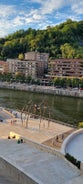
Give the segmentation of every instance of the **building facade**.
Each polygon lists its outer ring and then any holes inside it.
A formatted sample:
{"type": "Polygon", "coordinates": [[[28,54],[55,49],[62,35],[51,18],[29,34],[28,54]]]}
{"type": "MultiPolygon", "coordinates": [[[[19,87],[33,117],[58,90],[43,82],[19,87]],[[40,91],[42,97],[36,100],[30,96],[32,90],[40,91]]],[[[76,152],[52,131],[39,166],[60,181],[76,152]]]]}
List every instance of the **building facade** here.
{"type": "Polygon", "coordinates": [[[8,72],[8,66],[7,62],[4,61],[0,61],[0,73],[3,74],[8,72]]]}
{"type": "Polygon", "coordinates": [[[50,60],[48,64],[48,74],[52,77],[58,76],[61,77],[63,76],[68,77],[66,76],[73,77],[83,77],[83,60],[81,59],[57,59],[53,60],[50,60]]]}
{"type": "Polygon", "coordinates": [[[7,62],[9,66],[9,73],[12,73],[14,76],[16,73],[20,73],[26,76],[26,77],[28,76],[32,76],[32,78],[42,77],[43,76],[46,69],[47,69],[48,63],[48,59],[49,55],[47,53],[31,52],[27,52],[29,53],[25,53],[25,57],[24,60],[12,59],[7,59],[7,62]]]}
{"type": "Polygon", "coordinates": [[[49,54],[47,53],[42,53],[35,51],[31,51],[33,52],[29,52],[25,53],[25,60],[32,60],[39,61],[48,62],[49,54]]]}
{"type": "Polygon", "coordinates": [[[25,53],[25,60],[29,61],[27,60],[32,61],[43,62],[44,64],[44,70],[47,71],[48,65],[49,53],[42,53],[35,51],[31,51],[33,52],[29,52],[25,53]]]}

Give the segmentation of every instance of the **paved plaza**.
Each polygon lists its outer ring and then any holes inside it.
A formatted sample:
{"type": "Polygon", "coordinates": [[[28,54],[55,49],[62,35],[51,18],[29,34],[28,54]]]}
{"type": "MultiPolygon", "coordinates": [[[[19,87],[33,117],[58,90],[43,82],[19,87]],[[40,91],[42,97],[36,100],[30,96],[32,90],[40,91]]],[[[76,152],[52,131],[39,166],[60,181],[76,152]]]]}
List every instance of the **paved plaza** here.
{"type": "MultiPolygon", "coordinates": [[[[10,132],[11,131],[15,132],[27,138],[28,139],[38,143],[43,143],[53,138],[56,138],[57,134],[58,136],[69,132],[73,130],[73,128],[68,126],[63,125],[58,123],[48,122],[48,121],[44,119],[42,120],[41,118],[41,122],[40,124],[40,119],[29,118],[28,122],[28,126],[26,129],[26,123],[27,122],[23,121],[23,125],[22,126],[22,122],[20,118],[20,116],[19,114],[19,118],[14,118],[7,115],[7,116],[9,117],[5,118],[3,122],[7,121],[6,122],[5,124],[4,122],[4,127],[2,122],[0,125],[0,136],[4,138],[6,137],[7,138],[10,132]],[[12,119],[12,124],[11,122],[12,119]]],[[[3,112],[4,115],[6,112],[3,112]]],[[[2,116],[2,111],[1,114],[2,116]]],[[[4,116],[5,117],[6,115],[4,116]]]]}

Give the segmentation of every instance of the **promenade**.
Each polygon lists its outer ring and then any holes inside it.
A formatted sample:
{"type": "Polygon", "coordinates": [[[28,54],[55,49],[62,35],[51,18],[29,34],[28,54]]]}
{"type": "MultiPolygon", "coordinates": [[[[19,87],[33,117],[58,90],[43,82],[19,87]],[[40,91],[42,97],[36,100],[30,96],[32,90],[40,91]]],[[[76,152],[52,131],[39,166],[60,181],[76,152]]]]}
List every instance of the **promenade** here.
{"type": "MultiPolygon", "coordinates": [[[[1,170],[2,176],[0,174],[0,177],[5,176],[1,179],[3,180],[0,184],[7,184],[6,180],[8,176],[8,181],[11,180],[11,184],[22,184],[24,183],[24,177],[23,172],[28,177],[26,182],[25,183],[25,184],[29,183],[27,182],[28,180],[30,184],[60,184],[82,184],[83,180],[83,176],[77,168],[73,166],[61,156],[54,154],[50,153],[50,152],[40,148],[44,143],[51,139],[54,141],[57,135],[61,135],[73,130],[72,128],[67,126],[51,122],[50,123],[48,127],[48,122],[45,120],[42,121],[40,127],[39,124],[40,120],[31,118],[29,120],[27,129],[25,124],[24,122],[22,127],[22,123],[20,119],[16,119],[7,115],[9,117],[7,118],[5,123],[0,123],[0,148],[1,146],[0,153],[0,158],[5,159],[8,163],[13,165],[14,169],[11,169],[11,177],[9,177],[8,169],[2,168],[0,168],[1,170]],[[8,139],[8,135],[9,136],[11,131],[16,133],[29,140],[34,143],[37,143],[39,145],[38,149],[34,144],[29,144],[25,142],[22,144],[18,144],[16,139],[10,138],[12,139],[8,139]],[[15,171],[16,169],[14,168],[18,168],[17,169],[17,175],[15,171]],[[16,183],[16,178],[19,182],[16,183]],[[5,171],[6,175],[2,172],[5,171]],[[13,123],[11,125],[11,119],[13,123]],[[19,181],[18,179],[18,174],[19,176],[19,181]],[[20,172],[18,172],[19,169],[20,172]],[[14,178],[14,183],[13,181],[14,178]]],[[[5,110],[3,113],[7,114],[6,113],[5,110]]],[[[8,167],[9,168],[10,167],[6,165],[6,167],[8,167]]],[[[48,151],[51,148],[49,147],[48,151]]],[[[54,150],[54,146],[52,149],[54,150]]],[[[0,166],[1,167],[1,163],[0,166]]]]}
{"type": "MultiPolygon", "coordinates": [[[[12,131],[32,141],[36,142],[40,144],[44,144],[44,143],[48,145],[53,147],[57,146],[56,137],[58,136],[59,139],[58,144],[59,145],[61,140],[61,143],[62,143],[63,139],[62,141],[61,139],[62,135],[64,135],[64,139],[70,132],[74,131],[74,128],[64,125],[58,123],[48,122],[47,120],[43,119],[41,119],[41,123],[40,124],[40,119],[29,118],[28,123],[27,129],[26,126],[26,122],[24,119],[23,123],[20,118],[18,118],[11,117],[9,118],[5,120],[3,120],[7,122],[3,124],[2,122],[0,125],[0,137],[5,138],[7,138],[11,131],[12,131]],[[11,122],[12,120],[12,124],[11,122]]],[[[19,112],[18,114],[20,114],[19,112]]],[[[20,115],[18,116],[20,117],[20,115]]]]}

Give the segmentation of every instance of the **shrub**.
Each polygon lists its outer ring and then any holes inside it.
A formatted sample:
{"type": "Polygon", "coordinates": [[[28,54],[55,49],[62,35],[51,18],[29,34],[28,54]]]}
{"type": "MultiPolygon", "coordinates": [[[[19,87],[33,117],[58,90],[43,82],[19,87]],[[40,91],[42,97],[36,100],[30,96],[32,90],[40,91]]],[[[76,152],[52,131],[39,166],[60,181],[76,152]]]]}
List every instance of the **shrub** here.
{"type": "Polygon", "coordinates": [[[79,161],[68,153],[67,152],[65,156],[67,159],[68,160],[80,169],[80,161],[79,161]]]}
{"type": "Polygon", "coordinates": [[[79,128],[83,128],[83,122],[79,122],[78,127],[79,128]]]}

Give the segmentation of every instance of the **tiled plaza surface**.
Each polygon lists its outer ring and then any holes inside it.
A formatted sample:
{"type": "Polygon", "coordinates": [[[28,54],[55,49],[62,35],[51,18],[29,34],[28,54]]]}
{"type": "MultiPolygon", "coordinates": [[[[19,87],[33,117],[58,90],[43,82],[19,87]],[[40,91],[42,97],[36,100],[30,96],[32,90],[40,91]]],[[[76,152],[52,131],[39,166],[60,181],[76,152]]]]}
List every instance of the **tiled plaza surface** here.
{"type": "MultiPolygon", "coordinates": [[[[9,135],[10,131],[16,132],[17,133],[35,142],[42,143],[43,143],[55,137],[55,139],[57,135],[61,135],[69,132],[73,130],[73,128],[71,128],[71,127],[56,123],[50,122],[49,122],[46,120],[41,119],[41,123],[40,120],[40,119],[29,118],[27,126],[27,129],[26,126],[26,120],[23,119],[23,126],[22,123],[20,116],[21,115],[17,115],[20,117],[18,118],[13,118],[11,117],[10,119],[10,116],[4,119],[3,122],[7,121],[6,122],[8,123],[4,123],[4,127],[2,122],[0,125],[0,137],[1,135],[4,139],[5,135],[7,137],[9,135]],[[12,119],[12,124],[11,122],[12,119]]],[[[6,114],[5,112],[1,111],[1,115],[6,114]]],[[[6,116],[7,115],[3,116],[6,117],[6,116]]]]}

